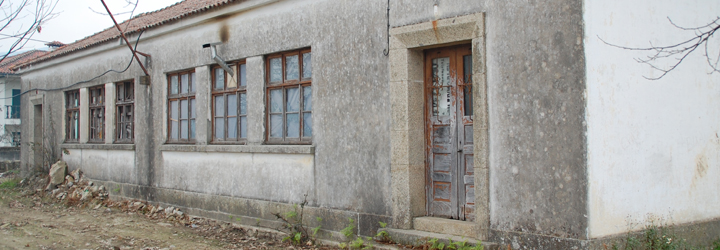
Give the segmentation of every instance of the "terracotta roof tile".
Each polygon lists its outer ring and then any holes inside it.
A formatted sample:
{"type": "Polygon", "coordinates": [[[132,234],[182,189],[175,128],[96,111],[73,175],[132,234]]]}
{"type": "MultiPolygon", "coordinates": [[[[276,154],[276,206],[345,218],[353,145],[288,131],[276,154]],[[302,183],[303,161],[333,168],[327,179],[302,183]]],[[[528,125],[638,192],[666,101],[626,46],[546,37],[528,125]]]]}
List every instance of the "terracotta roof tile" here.
{"type": "MultiPolygon", "coordinates": [[[[119,24],[121,28],[127,27],[124,34],[129,35],[137,33],[143,30],[175,22],[181,19],[198,14],[219,8],[232,3],[237,3],[247,1],[245,0],[186,0],[156,11],[140,14],[119,24]]],[[[102,31],[52,51],[37,59],[14,66],[18,68],[45,61],[77,51],[92,47],[118,38],[121,36],[114,25],[102,31]]]]}
{"type": "Polygon", "coordinates": [[[21,64],[24,64],[40,57],[48,53],[47,51],[36,50],[32,50],[14,56],[10,56],[4,59],[0,64],[0,74],[14,74],[15,72],[11,68],[21,64]]]}

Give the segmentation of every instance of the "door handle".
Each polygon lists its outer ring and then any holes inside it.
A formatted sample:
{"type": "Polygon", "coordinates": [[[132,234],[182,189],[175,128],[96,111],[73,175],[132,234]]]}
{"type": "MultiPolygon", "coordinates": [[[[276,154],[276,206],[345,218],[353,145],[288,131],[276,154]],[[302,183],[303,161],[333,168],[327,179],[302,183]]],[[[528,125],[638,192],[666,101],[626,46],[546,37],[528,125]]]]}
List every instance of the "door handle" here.
{"type": "Polygon", "coordinates": [[[463,149],[461,148],[456,151],[458,152],[463,152],[463,149]]]}

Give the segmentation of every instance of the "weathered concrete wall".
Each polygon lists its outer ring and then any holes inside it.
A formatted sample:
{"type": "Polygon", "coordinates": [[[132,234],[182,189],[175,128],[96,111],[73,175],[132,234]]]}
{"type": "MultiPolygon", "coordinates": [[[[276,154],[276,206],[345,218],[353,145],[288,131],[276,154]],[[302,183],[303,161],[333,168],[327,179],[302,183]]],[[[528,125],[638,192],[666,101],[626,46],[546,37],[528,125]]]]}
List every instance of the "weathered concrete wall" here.
{"type": "MultiPolygon", "coordinates": [[[[162,187],[168,189],[158,190],[140,188],[141,192],[132,193],[133,198],[164,199],[166,190],[176,189],[216,195],[235,195],[239,198],[260,198],[274,201],[299,202],[307,191],[310,206],[351,211],[366,215],[368,223],[377,224],[378,220],[390,215],[390,178],[389,103],[387,81],[387,57],[382,54],[387,47],[386,0],[362,1],[310,1],[306,0],[280,1],[252,0],[147,31],[137,49],[152,56],[150,71],[152,82],[149,86],[139,85],[137,79],[142,73],[137,63],[121,74],[111,73],[90,82],[71,87],[81,88],[136,78],[135,133],[134,165],[123,177],[111,177],[114,162],[107,163],[108,168],[86,164],[88,160],[101,158],[81,158],[83,168],[97,168],[87,171],[89,177],[113,182],[134,184],[140,187],[162,187]],[[268,145],[264,145],[264,72],[264,55],[306,47],[312,48],[313,128],[313,141],[309,155],[299,156],[288,154],[282,157],[264,152],[252,152],[256,148],[267,151],[268,145]],[[231,145],[229,152],[205,153],[188,153],[187,148],[209,144],[209,127],[210,73],[207,66],[214,64],[210,57],[210,50],[201,48],[203,44],[220,41],[220,32],[227,31],[229,41],[218,47],[218,54],[228,61],[248,58],[248,80],[248,94],[252,118],[250,126],[256,132],[247,145],[231,145]],[[167,72],[195,69],[198,81],[198,128],[196,145],[186,145],[176,148],[166,146],[167,72]],[[202,173],[204,177],[189,187],[184,185],[191,173],[202,173]],[[274,182],[283,184],[267,191],[255,188],[274,182]],[[230,176],[237,177],[236,182],[247,181],[241,185],[228,183],[230,176]],[[251,4],[270,4],[258,8],[242,9],[251,4]],[[286,165],[287,158],[300,157],[286,165]],[[249,162],[241,161],[249,157],[253,159],[249,162]]],[[[91,78],[109,69],[123,69],[130,58],[126,46],[113,42],[34,66],[24,74],[23,89],[60,87],[91,78]]],[[[44,110],[46,133],[56,136],[51,141],[57,145],[62,144],[63,92],[44,92],[44,110]]],[[[71,162],[80,149],[83,155],[95,149],[63,144],[72,152],[64,157],[71,162]]],[[[124,148],[116,144],[104,144],[99,148],[109,155],[120,154],[124,148]]],[[[287,146],[276,154],[284,154],[306,146],[287,146]]],[[[32,113],[32,106],[24,106],[23,115],[32,113]]],[[[177,200],[156,200],[162,202],[177,202],[177,200]]],[[[30,149],[23,145],[23,153],[30,149]]],[[[138,36],[130,36],[133,42],[138,36]]]]}
{"type": "MultiPolygon", "coordinates": [[[[668,19],[683,27],[703,26],[715,19],[720,11],[720,2],[696,0],[679,2],[670,0],[644,1],[584,1],[585,34],[587,75],[587,101],[589,200],[589,236],[593,238],[622,233],[643,227],[652,216],[659,217],[662,223],[680,223],[704,221],[720,217],[720,161],[718,132],[720,128],[720,84],[720,74],[708,75],[709,70],[702,49],[687,57],[681,65],[660,80],[650,81],[642,77],[658,77],[660,73],[643,64],[636,63],[635,58],[644,58],[652,54],[625,50],[605,45],[600,39],[619,46],[638,47],[673,44],[694,37],[693,31],[683,31],[672,26],[668,19]]],[[[716,37],[710,47],[712,55],[717,55],[718,41],[716,37]]],[[[670,66],[667,62],[660,62],[659,66],[670,66]]]]}
{"type": "Polygon", "coordinates": [[[109,150],[87,149],[67,149],[67,154],[63,154],[63,160],[68,163],[69,171],[77,169],[81,169],[86,177],[98,180],[137,184],[137,176],[135,176],[135,151],[123,150],[109,150]]]}

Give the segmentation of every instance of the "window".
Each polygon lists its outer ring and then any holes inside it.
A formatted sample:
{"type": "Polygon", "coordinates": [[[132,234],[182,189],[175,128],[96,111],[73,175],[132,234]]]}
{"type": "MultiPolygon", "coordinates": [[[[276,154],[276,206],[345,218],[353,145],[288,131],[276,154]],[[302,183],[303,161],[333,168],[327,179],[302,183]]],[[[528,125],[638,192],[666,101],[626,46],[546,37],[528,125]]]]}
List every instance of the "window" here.
{"type": "Polygon", "coordinates": [[[89,103],[90,119],[90,133],[89,142],[104,142],[104,131],[105,123],[104,114],[105,116],[104,86],[97,86],[89,89],[90,97],[89,103]]]}
{"type": "Polygon", "coordinates": [[[79,138],[79,110],[80,106],[79,97],[79,90],[74,90],[72,91],[68,91],[65,93],[66,117],[66,142],[78,142],[79,138]]]}
{"type": "Polygon", "coordinates": [[[235,77],[232,77],[221,68],[219,66],[212,69],[213,75],[212,97],[213,123],[213,138],[214,142],[244,142],[247,138],[247,116],[246,71],[245,62],[242,61],[229,66],[235,71],[235,77]]]}
{"type": "Polygon", "coordinates": [[[311,80],[312,76],[311,55],[310,49],[300,50],[267,56],[267,108],[268,113],[267,122],[268,126],[267,141],[271,143],[310,143],[312,138],[312,97],[311,80]]]}
{"type": "Polygon", "coordinates": [[[117,96],[116,101],[116,134],[115,141],[121,143],[132,143],[134,136],[134,81],[127,81],[125,82],[116,83],[116,92],[117,96]]]}
{"type": "Polygon", "coordinates": [[[196,104],[195,96],[196,86],[196,79],[194,70],[183,72],[168,74],[169,89],[168,93],[168,141],[173,142],[188,143],[195,141],[195,122],[196,114],[195,110],[196,104]]]}

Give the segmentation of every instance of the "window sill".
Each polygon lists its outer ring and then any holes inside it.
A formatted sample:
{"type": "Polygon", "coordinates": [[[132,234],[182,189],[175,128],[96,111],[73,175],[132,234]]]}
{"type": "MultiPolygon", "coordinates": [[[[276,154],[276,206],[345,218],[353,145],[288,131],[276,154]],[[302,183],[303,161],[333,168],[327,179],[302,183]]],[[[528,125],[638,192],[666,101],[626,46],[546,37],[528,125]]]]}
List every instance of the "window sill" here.
{"type": "Polygon", "coordinates": [[[314,154],[314,146],[310,145],[188,145],[166,144],[160,147],[160,151],[200,152],[218,152],[241,153],[269,153],[292,154],[314,154]]]}
{"type": "Polygon", "coordinates": [[[133,144],[83,144],[69,143],[65,143],[61,145],[61,147],[67,149],[85,149],[108,150],[135,150],[135,145],[133,144]]]}

